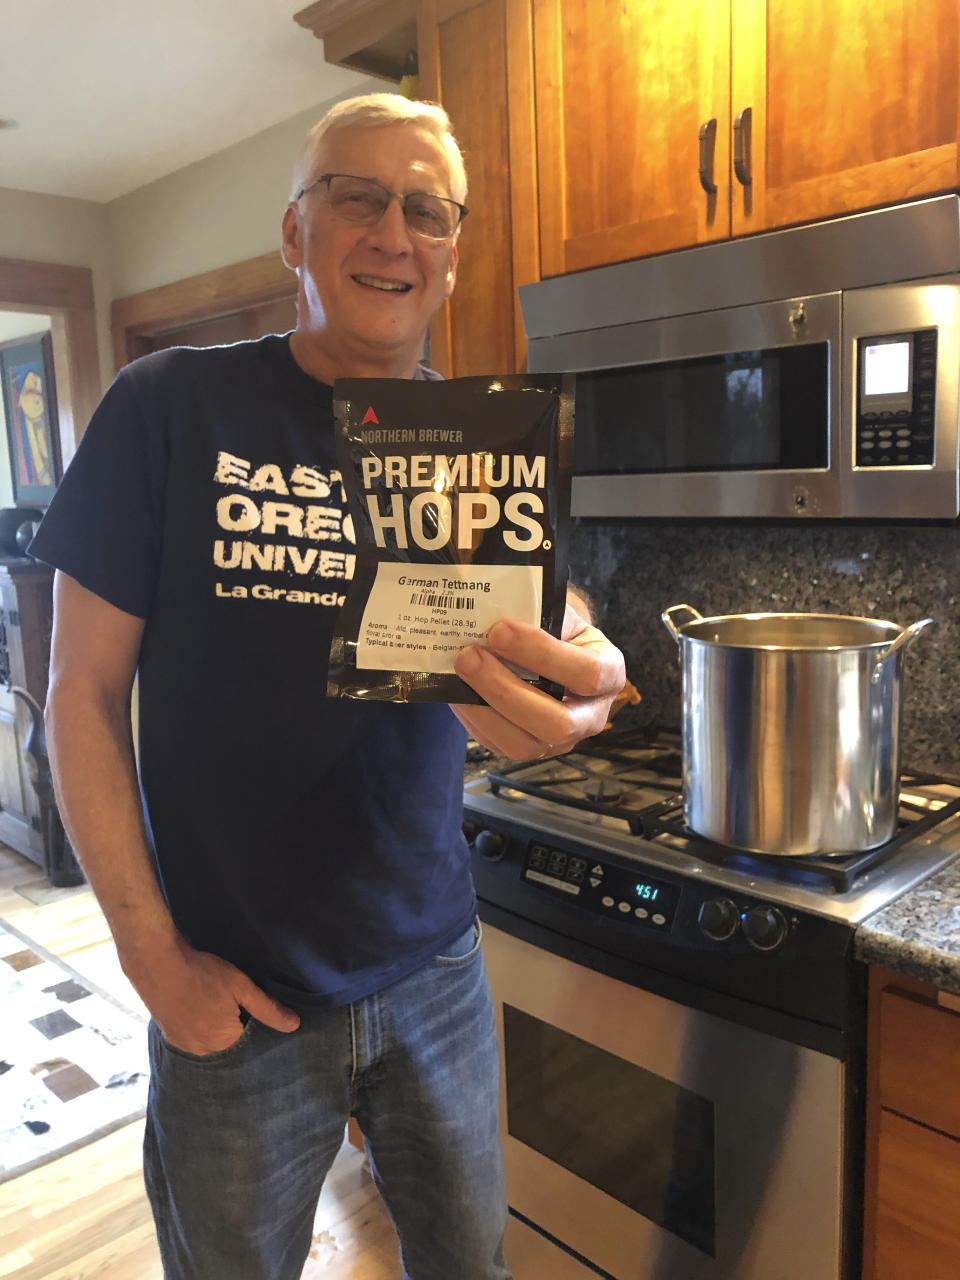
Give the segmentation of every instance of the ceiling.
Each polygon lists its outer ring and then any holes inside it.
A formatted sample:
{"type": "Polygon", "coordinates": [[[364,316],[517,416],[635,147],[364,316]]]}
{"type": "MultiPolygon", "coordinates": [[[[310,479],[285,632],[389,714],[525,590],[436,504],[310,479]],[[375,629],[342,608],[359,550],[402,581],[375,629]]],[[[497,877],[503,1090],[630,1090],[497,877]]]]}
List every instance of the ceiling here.
{"type": "Polygon", "coordinates": [[[367,78],[323,62],[323,43],[292,20],[308,0],[293,0],[0,0],[0,187],[107,202],[353,88],[367,78]]]}

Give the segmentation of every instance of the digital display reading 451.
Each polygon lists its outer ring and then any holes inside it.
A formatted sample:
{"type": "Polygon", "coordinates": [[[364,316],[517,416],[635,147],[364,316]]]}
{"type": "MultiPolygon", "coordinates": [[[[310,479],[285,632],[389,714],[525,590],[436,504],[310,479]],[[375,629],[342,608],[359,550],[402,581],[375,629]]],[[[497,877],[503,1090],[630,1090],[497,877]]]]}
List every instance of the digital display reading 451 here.
{"type": "Polygon", "coordinates": [[[639,876],[624,869],[533,841],[528,847],[522,875],[527,883],[562,894],[570,902],[626,923],[638,924],[666,932],[672,924],[681,893],[679,886],[639,876]]]}

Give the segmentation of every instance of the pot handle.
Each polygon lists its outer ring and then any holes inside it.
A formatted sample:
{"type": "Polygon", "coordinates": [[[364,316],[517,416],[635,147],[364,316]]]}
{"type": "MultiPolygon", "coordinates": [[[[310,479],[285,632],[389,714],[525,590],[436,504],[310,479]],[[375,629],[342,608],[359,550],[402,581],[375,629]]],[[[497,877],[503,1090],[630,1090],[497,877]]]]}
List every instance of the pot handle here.
{"type": "Polygon", "coordinates": [[[880,678],[883,663],[898,649],[912,643],[924,629],[933,623],[933,618],[925,618],[903,629],[898,637],[880,653],[877,659],[871,679],[871,683],[877,683],[880,678]]]}
{"type": "Polygon", "coordinates": [[[703,615],[698,612],[695,608],[686,604],[678,604],[669,607],[661,613],[661,619],[677,645],[679,650],[680,642],[680,635],[671,615],[683,610],[693,616],[691,620],[702,620],[703,615]]]}

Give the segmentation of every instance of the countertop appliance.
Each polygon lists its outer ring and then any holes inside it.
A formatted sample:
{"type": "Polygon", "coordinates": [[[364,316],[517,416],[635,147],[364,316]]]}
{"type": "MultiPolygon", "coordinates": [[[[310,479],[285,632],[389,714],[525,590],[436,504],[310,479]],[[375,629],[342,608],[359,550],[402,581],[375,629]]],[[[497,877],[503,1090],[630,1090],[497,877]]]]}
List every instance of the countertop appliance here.
{"type": "Polygon", "coordinates": [[[500,1034],[504,1087],[502,1122],[510,1206],[537,1274],[643,1280],[849,1280],[859,1276],[861,1244],[865,968],[852,957],[855,926],[960,852],[960,779],[904,772],[897,833],[888,844],[863,854],[807,858],[748,855],[695,837],[682,824],[680,735],[645,725],[637,718],[556,759],[506,767],[466,783],[464,812],[500,1034]]]}
{"type": "Polygon", "coordinates": [[[576,433],[572,513],[584,517],[778,517],[954,519],[960,512],[960,196],[944,196],[549,279],[520,288],[531,372],[576,371],[576,433]]]}

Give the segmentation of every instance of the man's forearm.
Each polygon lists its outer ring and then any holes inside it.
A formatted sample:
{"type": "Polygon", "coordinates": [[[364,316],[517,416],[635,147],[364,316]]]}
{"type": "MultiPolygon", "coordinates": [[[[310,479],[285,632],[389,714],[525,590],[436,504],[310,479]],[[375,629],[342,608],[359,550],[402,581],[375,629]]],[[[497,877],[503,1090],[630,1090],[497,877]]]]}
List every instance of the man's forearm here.
{"type": "Polygon", "coordinates": [[[136,986],[136,973],[154,962],[159,954],[174,944],[178,935],[159,888],[148,849],[136,772],[128,707],[113,704],[90,693],[54,683],[47,700],[47,739],[59,808],[67,834],[100,904],[115,939],[122,966],[136,986]]]}

